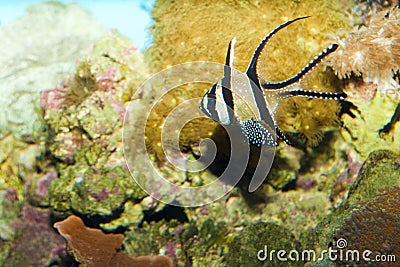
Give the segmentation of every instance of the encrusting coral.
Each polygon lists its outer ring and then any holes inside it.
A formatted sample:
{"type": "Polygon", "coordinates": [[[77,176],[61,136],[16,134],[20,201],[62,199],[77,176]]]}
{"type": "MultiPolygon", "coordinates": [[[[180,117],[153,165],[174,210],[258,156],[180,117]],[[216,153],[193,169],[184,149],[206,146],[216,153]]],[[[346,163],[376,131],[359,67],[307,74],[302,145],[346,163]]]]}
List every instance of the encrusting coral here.
{"type": "Polygon", "coordinates": [[[350,189],[347,197],[342,204],[317,225],[314,236],[313,245],[317,252],[327,249],[339,239],[342,237],[348,241],[348,249],[362,248],[360,253],[367,249],[371,250],[375,252],[381,251],[390,254],[390,251],[397,253],[398,258],[399,244],[397,240],[391,237],[391,231],[398,232],[398,222],[400,214],[398,202],[399,202],[400,182],[400,164],[399,166],[400,155],[386,150],[379,150],[371,153],[359,171],[356,180],[350,189]],[[387,246],[384,245],[387,239],[387,246]],[[375,244],[368,244],[371,242],[375,244]]]}
{"type": "Polygon", "coordinates": [[[165,256],[157,256],[153,257],[147,256],[131,257],[122,251],[122,242],[125,237],[121,234],[105,234],[100,230],[86,227],[81,219],[76,216],[72,215],[63,221],[55,223],[54,226],[63,237],[67,240],[68,246],[68,250],[82,266],[87,266],[106,267],[110,266],[133,267],[172,267],[172,263],[171,259],[165,256]]]}
{"type": "Polygon", "coordinates": [[[336,241],[342,238],[346,239],[347,245],[343,250],[356,250],[361,253],[366,250],[372,251],[367,257],[373,262],[367,262],[360,257],[360,262],[350,258],[341,260],[341,264],[349,264],[357,262],[371,266],[383,266],[373,261],[379,258],[387,266],[397,266],[395,262],[400,256],[400,241],[398,237],[400,234],[400,203],[400,187],[395,187],[382,193],[370,202],[362,203],[358,204],[363,207],[353,212],[350,218],[346,220],[345,224],[335,233],[334,238],[336,241]],[[377,258],[378,254],[381,257],[377,258]]]}

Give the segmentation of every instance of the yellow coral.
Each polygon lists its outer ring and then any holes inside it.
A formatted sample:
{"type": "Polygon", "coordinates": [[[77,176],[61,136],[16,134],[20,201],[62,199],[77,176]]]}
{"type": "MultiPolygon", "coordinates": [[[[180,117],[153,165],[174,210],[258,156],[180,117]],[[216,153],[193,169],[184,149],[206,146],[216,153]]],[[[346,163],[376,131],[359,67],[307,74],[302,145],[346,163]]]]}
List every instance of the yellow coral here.
{"type": "MultiPolygon", "coordinates": [[[[345,15],[345,10],[351,7],[340,2],[325,0],[296,1],[292,0],[278,1],[247,1],[243,0],[203,1],[157,1],[153,11],[154,24],[151,28],[154,40],[146,55],[154,72],[182,63],[201,60],[225,63],[226,49],[227,45],[232,38],[236,36],[238,40],[235,53],[235,68],[241,71],[245,71],[254,50],[267,33],[285,21],[298,17],[309,15],[312,17],[284,29],[271,39],[260,60],[260,74],[269,80],[273,81],[285,79],[298,72],[315,56],[321,52],[328,44],[328,34],[335,34],[338,29],[347,29],[351,28],[351,22],[345,15]]],[[[163,154],[157,146],[160,142],[160,130],[153,125],[162,125],[165,118],[169,111],[184,100],[202,96],[212,85],[191,85],[178,87],[168,96],[169,100],[162,103],[148,121],[147,135],[148,145],[159,155],[163,154]]],[[[202,138],[209,137],[209,133],[214,131],[217,123],[204,119],[194,125],[188,125],[181,134],[181,138],[185,143],[181,146],[187,146],[197,142],[202,138]]],[[[322,66],[315,69],[315,75],[308,75],[303,84],[304,89],[327,91],[333,91],[337,90],[331,81],[325,83],[326,71],[322,66]]],[[[334,118],[328,122],[335,122],[338,108],[337,103],[329,103],[323,102],[322,107],[332,113],[334,118]]],[[[285,113],[278,120],[278,124],[287,124],[285,113]]],[[[311,101],[314,108],[322,104],[318,101],[311,101]]],[[[306,133],[305,137],[315,140],[315,136],[306,133]]],[[[328,75],[331,80],[338,79],[328,75]]],[[[321,136],[320,129],[316,136],[321,136]]]]}

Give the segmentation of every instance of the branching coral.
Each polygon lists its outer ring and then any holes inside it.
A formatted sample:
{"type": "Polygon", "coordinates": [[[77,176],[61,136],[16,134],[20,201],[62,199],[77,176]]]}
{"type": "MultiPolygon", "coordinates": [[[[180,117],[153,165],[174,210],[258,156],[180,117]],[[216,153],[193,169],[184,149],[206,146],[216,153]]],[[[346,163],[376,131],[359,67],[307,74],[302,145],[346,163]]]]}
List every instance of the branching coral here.
{"type": "Polygon", "coordinates": [[[372,16],[371,20],[367,26],[355,31],[350,34],[343,40],[337,40],[341,45],[334,57],[331,57],[329,63],[337,73],[340,78],[344,78],[349,77],[353,74],[357,76],[362,75],[363,80],[367,82],[372,82],[377,85],[379,91],[384,91],[398,88],[398,84],[393,78],[395,72],[399,70],[400,64],[400,10],[394,7],[390,12],[384,11],[378,13],[372,16]]]}
{"type": "Polygon", "coordinates": [[[79,217],[72,215],[63,221],[55,223],[54,226],[59,232],[68,242],[68,249],[75,258],[77,260],[84,266],[93,266],[106,267],[110,266],[151,267],[172,267],[172,260],[165,256],[148,257],[150,256],[131,257],[121,251],[122,242],[125,237],[121,234],[104,234],[101,230],[97,229],[87,228],[79,217]]]}

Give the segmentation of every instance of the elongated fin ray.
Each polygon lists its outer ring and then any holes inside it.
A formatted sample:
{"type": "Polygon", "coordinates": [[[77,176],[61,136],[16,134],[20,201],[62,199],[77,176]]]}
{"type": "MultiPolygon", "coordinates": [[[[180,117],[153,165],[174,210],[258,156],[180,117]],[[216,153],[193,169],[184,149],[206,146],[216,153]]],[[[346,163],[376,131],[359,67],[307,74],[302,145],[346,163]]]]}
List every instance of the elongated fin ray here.
{"type": "Polygon", "coordinates": [[[234,56],[234,48],[237,40],[235,36],[230,42],[228,46],[227,56],[226,57],[226,61],[225,65],[231,67],[229,68],[233,68],[234,56]]]}
{"type": "Polygon", "coordinates": [[[246,72],[248,77],[257,85],[259,86],[260,84],[258,79],[257,70],[258,60],[261,53],[269,39],[277,32],[281,29],[287,26],[296,21],[310,17],[311,16],[303,16],[305,17],[300,17],[286,22],[282,24],[269,33],[261,42],[255,51],[246,72]]]}
{"type": "Polygon", "coordinates": [[[226,104],[229,108],[228,110],[229,116],[232,120],[234,116],[233,111],[234,105],[233,101],[232,88],[232,76],[233,68],[234,54],[234,50],[236,42],[236,38],[234,38],[229,42],[226,58],[226,62],[224,68],[224,76],[221,82],[222,86],[222,90],[223,98],[226,104]]]}
{"type": "Polygon", "coordinates": [[[342,101],[348,96],[344,93],[338,93],[324,92],[305,90],[300,89],[297,89],[293,90],[283,91],[281,95],[283,99],[296,96],[301,96],[310,98],[314,98],[326,100],[340,100],[342,101]]]}
{"type": "Polygon", "coordinates": [[[227,51],[226,60],[224,68],[224,79],[229,80],[231,79],[233,66],[234,58],[234,49],[236,42],[236,38],[233,38],[229,43],[227,51]]]}
{"type": "Polygon", "coordinates": [[[283,81],[275,82],[266,81],[266,82],[261,84],[262,88],[267,89],[278,89],[283,88],[299,81],[310,71],[318,64],[328,55],[333,52],[338,48],[338,44],[332,44],[331,46],[327,48],[317,56],[305,67],[298,73],[294,76],[288,79],[283,81]]]}

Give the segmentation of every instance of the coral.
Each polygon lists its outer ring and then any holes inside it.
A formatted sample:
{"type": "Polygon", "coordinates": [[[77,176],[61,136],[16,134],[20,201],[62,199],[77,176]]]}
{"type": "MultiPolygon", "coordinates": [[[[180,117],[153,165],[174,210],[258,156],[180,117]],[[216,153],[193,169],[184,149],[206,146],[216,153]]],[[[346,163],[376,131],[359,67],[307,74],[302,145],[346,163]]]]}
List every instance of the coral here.
{"type": "MultiPolygon", "coordinates": [[[[306,152],[287,146],[280,150],[278,156],[282,160],[270,171],[277,179],[267,181],[274,187],[267,186],[260,188],[255,194],[245,194],[237,187],[225,197],[208,205],[196,208],[184,208],[188,218],[188,222],[169,221],[144,222],[139,229],[132,224],[126,233],[127,237],[124,243],[127,251],[132,255],[151,254],[157,253],[161,250],[173,257],[177,266],[184,266],[190,264],[194,266],[201,266],[205,263],[216,266],[222,266],[227,264],[228,254],[226,247],[231,245],[235,237],[239,235],[255,222],[261,221],[284,227],[288,235],[292,235],[311,249],[315,226],[331,212],[333,205],[330,199],[336,179],[340,173],[346,172],[347,168],[356,169],[353,158],[349,159],[345,154],[348,147],[341,139],[338,132],[327,139],[331,142],[314,150],[304,157],[306,152]],[[315,185],[306,190],[294,187],[294,182],[286,186],[288,180],[294,181],[295,177],[313,179],[315,185]],[[209,237],[200,233],[202,228],[208,229],[209,237]],[[218,237],[222,232],[226,238],[218,237]],[[307,162],[302,162],[305,158],[309,158],[307,162]],[[183,231],[185,235],[177,235],[183,231]],[[204,253],[199,255],[199,251],[204,253]]],[[[160,210],[163,206],[155,203],[154,198],[148,197],[140,202],[144,211],[160,210]]],[[[169,178],[177,179],[176,170],[168,173],[169,178]]],[[[352,181],[349,181],[340,193],[345,194],[352,181]]],[[[189,178],[195,179],[197,175],[192,173],[189,178]]],[[[353,169],[348,174],[353,175],[353,169]]],[[[237,256],[229,256],[237,259],[237,256]]]]}
{"type": "Polygon", "coordinates": [[[323,138],[325,131],[335,129],[339,124],[338,112],[340,104],[332,101],[330,102],[318,99],[314,100],[302,98],[303,99],[295,99],[288,99],[282,102],[277,111],[278,116],[277,118],[282,128],[287,132],[294,133],[298,133],[299,139],[306,143],[309,146],[317,146],[323,138]]]}
{"type": "MultiPolygon", "coordinates": [[[[330,243],[333,243],[333,237],[335,232],[346,224],[345,222],[349,220],[353,215],[355,220],[355,225],[358,225],[358,220],[364,219],[357,217],[359,213],[363,214],[361,217],[372,215],[375,213],[380,216],[389,216],[390,210],[398,208],[395,204],[398,199],[399,189],[392,189],[400,187],[399,155],[391,152],[382,150],[371,153],[368,158],[363,164],[357,176],[356,180],[350,189],[347,198],[336,209],[317,225],[315,229],[316,233],[314,236],[314,245],[317,251],[327,249],[330,243]]],[[[383,227],[397,225],[387,217],[388,221],[379,225],[383,227]]],[[[366,222],[372,224],[381,220],[374,221],[374,218],[369,218],[366,222]]],[[[341,232],[347,235],[345,230],[341,232]]],[[[348,223],[349,227],[353,223],[348,223]]]]}
{"type": "MultiPolygon", "coordinates": [[[[334,238],[336,241],[343,237],[347,242],[347,246],[341,250],[358,250],[360,253],[366,250],[372,251],[368,258],[375,260],[376,255],[382,255],[382,260],[390,255],[395,256],[394,261],[393,259],[385,261],[385,266],[397,266],[394,262],[400,255],[400,241],[398,237],[400,234],[400,229],[398,226],[400,223],[400,187],[395,187],[385,191],[369,202],[359,203],[362,208],[353,212],[350,217],[340,229],[334,233],[334,238]]],[[[362,259],[357,263],[369,266],[383,266],[379,263],[373,262],[367,262],[362,259]]],[[[355,262],[351,259],[343,259],[339,264],[350,264],[355,262]]]]}
{"type": "MultiPolygon", "coordinates": [[[[221,63],[225,61],[226,46],[235,35],[238,40],[235,56],[235,66],[239,71],[244,71],[254,50],[265,34],[286,20],[311,14],[311,18],[287,28],[272,38],[261,59],[260,71],[262,75],[273,81],[285,79],[301,70],[307,63],[325,47],[328,40],[326,34],[335,32],[339,29],[350,29],[351,23],[341,11],[351,7],[347,4],[340,5],[331,1],[311,1],[303,2],[289,0],[283,1],[239,1],[189,1],[157,1],[152,14],[156,23],[151,27],[154,40],[153,44],[146,53],[154,71],[159,71],[178,64],[193,61],[212,61],[221,63]]],[[[284,104],[278,112],[279,124],[284,125],[284,130],[300,132],[307,143],[313,145],[319,142],[324,131],[337,125],[338,104],[315,101],[306,101],[295,99],[309,107],[300,115],[294,115],[295,110],[288,108],[294,104],[284,104]],[[313,126],[318,123],[318,129],[313,126]]],[[[175,88],[156,107],[149,118],[147,140],[148,145],[159,160],[164,160],[160,146],[160,129],[154,126],[162,125],[165,118],[172,109],[186,99],[200,97],[209,89],[210,85],[200,84],[195,85],[191,84],[175,88]]],[[[181,148],[197,146],[200,139],[210,137],[210,133],[217,132],[215,123],[210,120],[198,119],[189,122],[182,130],[180,136],[181,148]]],[[[307,76],[303,82],[303,87],[310,90],[337,91],[337,78],[321,66],[315,69],[315,74],[307,76]]],[[[181,72],[176,79],[181,79],[181,72]]]]}
{"type": "Polygon", "coordinates": [[[29,144],[25,142],[17,140],[13,135],[10,135],[0,141],[0,221],[2,226],[0,228],[0,237],[8,241],[13,236],[14,232],[10,227],[10,223],[15,220],[19,212],[20,206],[26,201],[42,207],[48,205],[46,192],[48,184],[58,175],[53,168],[49,166],[49,160],[41,158],[43,151],[43,147],[38,144],[29,144]]]}
{"type": "Polygon", "coordinates": [[[400,155],[389,151],[382,150],[380,151],[376,151],[370,154],[368,158],[363,164],[358,174],[356,181],[350,189],[348,198],[348,202],[352,205],[360,201],[366,202],[375,198],[380,191],[393,187],[400,186],[400,155]]]}
{"type": "MultiPolygon", "coordinates": [[[[371,216],[386,218],[379,229],[386,232],[398,218],[398,201],[390,187],[399,186],[398,154],[387,151],[374,151],[382,147],[396,150],[398,124],[394,99],[377,94],[376,86],[359,79],[351,79],[341,83],[330,69],[320,65],[301,83],[305,89],[335,91],[342,86],[358,110],[352,110],[354,117],[344,113],[343,141],[339,132],[325,132],[337,123],[338,103],[299,98],[285,100],[279,107],[279,122],[285,129],[307,145],[319,143],[324,131],[325,137],[320,146],[314,149],[299,149],[282,144],[276,152],[276,159],[269,175],[269,184],[250,194],[237,187],[219,200],[208,205],[194,208],[178,208],[158,202],[134,183],[125,165],[122,148],[122,123],[129,101],[134,94],[134,109],[139,116],[151,107],[153,96],[167,88],[171,80],[184,79],[193,74],[182,72],[145,88],[135,95],[135,91],[148,74],[148,69],[141,55],[131,43],[114,32],[96,42],[90,54],[79,61],[75,73],[55,88],[41,93],[41,105],[46,129],[44,146],[16,141],[11,135],[0,142],[0,187],[1,259],[8,258],[10,265],[15,264],[23,248],[31,254],[30,244],[35,242],[45,249],[30,258],[42,265],[64,253],[63,246],[55,243],[54,234],[48,228],[48,211],[56,221],[75,213],[83,218],[87,226],[76,215],[54,225],[68,242],[69,252],[83,265],[107,266],[140,260],[158,262],[165,259],[165,266],[171,266],[170,257],[176,266],[240,266],[279,265],[284,263],[257,260],[257,252],[267,245],[269,249],[327,249],[338,228],[341,235],[353,229],[363,234],[368,230],[366,226],[376,222],[371,216]],[[26,223],[12,223],[20,212],[26,223]],[[393,217],[380,212],[386,208],[397,215],[393,217]],[[48,209],[27,208],[25,202],[48,209]],[[141,255],[161,255],[168,257],[154,258],[141,255]],[[22,245],[23,238],[33,240],[22,245]],[[362,121],[368,127],[358,128],[362,121]],[[384,203],[385,195],[392,203],[384,203]],[[104,234],[101,230],[119,234],[104,234]],[[38,241],[41,232],[46,236],[38,241]],[[391,120],[393,127],[385,127],[391,120]],[[361,165],[362,160],[369,155],[368,159],[361,165]],[[386,193],[381,197],[382,188],[386,193]]],[[[262,74],[272,80],[284,79],[295,73],[326,45],[330,38],[325,33],[335,33],[340,28],[349,29],[351,23],[344,17],[348,6],[342,2],[322,1],[234,1],[205,2],[159,1],[154,10],[154,45],[148,52],[153,71],[190,60],[210,60],[223,63],[227,43],[234,35],[238,36],[237,68],[243,70],[257,44],[269,30],[284,21],[301,15],[313,15],[308,19],[287,28],[274,37],[262,59],[262,74]]],[[[186,99],[201,96],[210,86],[205,84],[187,84],[171,91],[156,105],[147,123],[147,148],[158,171],[173,182],[182,185],[204,185],[216,178],[210,171],[199,172],[182,172],[168,167],[159,143],[160,127],[169,111],[186,99]]],[[[195,160],[200,138],[213,137],[224,151],[227,147],[225,134],[217,124],[197,119],[184,126],[179,140],[186,161],[195,160]]],[[[203,73],[218,78],[222,73],[203,73]]],[[[137,166],[144,163],[138,158],[132,164],[137,166]]],[[[20,257],[22,264],[29,264],[29,259],[20,257]]],[[[396,247],[395,240],[384,248],[396,247]]],[[[143,142],[141,138],[133,138],[135,142],[143,142]]],[[[164,193],[162,187],[155,193],[164,193]]]]}
{"type": "Polygon", "coordinates": [[[384,93],[389,90],[398,89],[398,84],[393,78],[394,74],[399,70],[400,62],[400,51],[399,38],[400,24],[399,20],[400,16],[400,9],[394,8],[388,12],[383,10],[372,16],[370,21],[367,25],[351,33],[343,40],[337,41],[340,43],[340,47],[328,64],[335,70],[340,78],[347,78],[352,75],[361,76],[365,82],[371,82],[378,86],[378,93],[384,93]]]}
{"type": "Polygon", "coordinates": [[[355,14],[354,15],[353,20],[361,19],[360,20],[359,25],[366,25],[372,16],[377,13],[384,10],[388,10],[399,4],[397,0],[368,0],[370,1],[362,0],[357,0],[355,1],[355,5],[353,8],[355,14]]]}
{"type": "Polygon", "coordinates": [[[54,226],[67,241],[68,245],[68,251],[80,262],[82,266],[105,266],[159,267],[172,267],[172,260],[165,256],[148,257],[150,256],[131,257],[121,251],[124,237],[122,234],[105,234],[100,230],[86,227],[81,219],[76,216],[71,216],[63,221],[55,223],[54,226]]]}
{"type": "Polygon", "coordinates": [[[104,168],[100,168],[93,170],[83,170],[81,165],[69,167],[61,171],[61,175],[51,183],[48,194],[49,204],[55,214],[60,216],[64,213],[70,212],[71,210],[91,216],[102,216],[106,217],[122,211],[125,203],[130,198],[135,199],[139,199],[144,196],[144,192],[135,184],[127,172],[120,167],[104,168]]]}
{"type": "Polygon", "coordinates": [[[47,195],[47,189],[50,182],[57,177],[57,173],[53,167],[49,166],[49,160],[42,157],[44,148],[39,144],[27,143],[16,139],[13,135],[9,135],[0,141],[0,244],[1,248],[0,261],[0,266],[44,266],[54,260],[60,260],[59,256],[52,253],[62,247],[54,232],[48,225],[49,219],[49,210],[33,208],[29,204],[45,207],[48,206],[47,195]]]}

